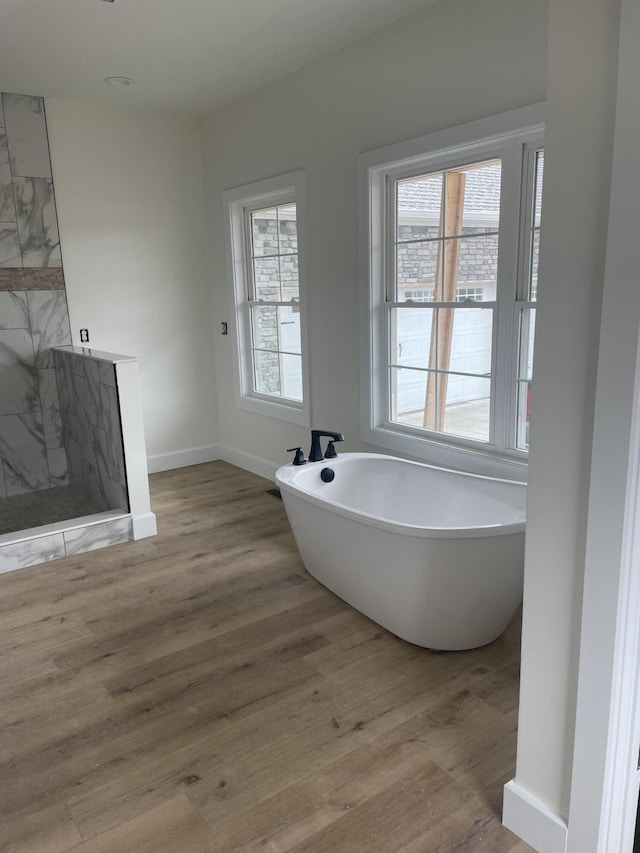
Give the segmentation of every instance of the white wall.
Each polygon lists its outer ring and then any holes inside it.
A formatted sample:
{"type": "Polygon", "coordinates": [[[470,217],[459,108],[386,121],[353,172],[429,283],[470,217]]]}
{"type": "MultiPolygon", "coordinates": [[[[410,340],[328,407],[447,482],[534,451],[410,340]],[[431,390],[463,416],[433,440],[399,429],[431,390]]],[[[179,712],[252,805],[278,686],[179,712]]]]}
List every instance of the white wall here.
{"type": "Polygon", "coordinates": [[[548,95],[546,108],[545,167],[537,333],[534,367],[525,568],[525,587],[517,780],[523,789],[543,801],[563,820],[568,818],[575,719],[576,689],[593,428],[593,415],[607,227],[617,60],[618,0],[550,0],[548,95]]]}
{"type": "Polygon", "coordinates": [[[231,319],[224,241],[222,190],[297,169],[306,170],[307,221],[309,241],[308,288],[312,422],[316,426],[341,430],[346,436],[345,449],[360,449],[357,230],[357,154],[365,151],[544,99],[546,60],[546,3],[542,0],[449,0],[424,11],[210,116],[204,123],[203,133],[215,305],[216,361],[222,445],[279,465],[288,459],[285,448],[309,442],[306,429],[236,409],[233,402],[231,338],[218,335],[217,322],[231,319]]]}
{"type": "Polygon", "coordinates": [[[631,851],[633,843],[640,776],[638,772],[638,744],[640,740],[640,709],[637,704],[638,653],[640,632],[640,504],[638,500],[640,461],[640,363],[638,359],[640,334],[640,289],[638,285],[637,204],[640,197],[640,174],[637,164],[640,118],[637,89],[640,78],[640,4],[635,0],[622,0],[618,77],[613,160],[594,425],[594,435],[585,574],[578,691],[578,711],[569,822],[569,852],[587,853],[591,850],[631,851]]]}
{"type": "MultiPolygon", "coordinates": [[[[48,99],[46,108],[73,342],[79,344],[79,328],[89,328],[91,347],[138,357],[147,449],[151,468],[172,467],[192,459],[188,452],[194,448],[210,448],[218,443],[211,327],[211,294],[207,267],[205,213],[202,161],[198,121],[182,116],[48,99]]],[[[195,455],[201,460],[208,450],[195,455]]]]}

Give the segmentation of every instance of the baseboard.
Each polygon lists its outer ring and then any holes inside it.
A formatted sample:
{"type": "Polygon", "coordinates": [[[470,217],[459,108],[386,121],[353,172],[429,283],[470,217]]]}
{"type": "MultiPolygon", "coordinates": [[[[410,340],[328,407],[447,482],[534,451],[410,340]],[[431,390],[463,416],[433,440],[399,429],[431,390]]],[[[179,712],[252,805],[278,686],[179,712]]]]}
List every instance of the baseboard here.
{"type": "MultiPolygon", "coordinates": [[[[272,480],[276,471],[280,465],[237,448],[222,444],[191,449],[148,457],[148,470],[150,474],[173,469],[215,461],[221,459],[267,479],[272,480]]],[[[284,460],[281,464],[285,464],[284,460]]]]}
{"type": "Polygon", "coordinates": [[[539,853],[565,853],[567,842],[567,824],[545,804],[522,787],[514,779],[504,786],[503,809],[503,824],[539,853]]]}
{"type": "Polygon", "coordinates": [[[132,516],[132,525],[133,539],[136,540],[157,535],[157,530],[156,517],[155,513],[151,512],[143,515],[132,516]]]}
{"type": "Polygon", "coordinates": [[[270,461],[222,443],[219,447],[219,458],[227,462],[271,481],[273,481],[275,473],[281,465],[276,464],[270,461]]]}
{"type": "Polygon", "coordinates": [[[218,444],[209,446],[193,448],[172,453],[162,454],[148,457],[147,462],[149,474],[215,461],[221,458],[218,444]]]}

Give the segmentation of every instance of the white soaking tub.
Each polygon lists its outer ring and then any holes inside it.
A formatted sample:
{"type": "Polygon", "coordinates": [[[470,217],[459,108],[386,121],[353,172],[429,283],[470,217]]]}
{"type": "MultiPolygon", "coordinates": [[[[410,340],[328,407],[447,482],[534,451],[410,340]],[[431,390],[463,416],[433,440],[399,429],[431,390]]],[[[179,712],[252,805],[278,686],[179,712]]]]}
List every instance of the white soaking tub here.
{"type": "Polygon", "coordinates": [[[299,466],[287,465],[278,470],[275,477],[302,559],[310,574],[352,606],[398,636],[417,645],[440,650],[470,649],[492,642],[504,631],[522,601],[526,502],[526,485],[434,467],[379,454],[345,453],[334,459],[299,466]],[[323,482],[320,472],[329,467],[336,474],[332,482],[323,482]]]}

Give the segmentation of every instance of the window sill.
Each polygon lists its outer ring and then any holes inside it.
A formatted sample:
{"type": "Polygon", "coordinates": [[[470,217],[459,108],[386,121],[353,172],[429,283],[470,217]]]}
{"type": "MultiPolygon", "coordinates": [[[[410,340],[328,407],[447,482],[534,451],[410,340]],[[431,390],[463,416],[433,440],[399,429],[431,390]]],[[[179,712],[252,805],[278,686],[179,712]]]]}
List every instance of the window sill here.
{"type": "Polygon", "coordinates": [[[363,430],[362,437],[364,442],[431,464],[461,470],[480,475],[522,482],[526,482],[528,466],[525,455],[511,457],[486,449],[453,444],[403,433],[391,428],[383,427],[374,427],[363,430]]]}
{"type": "Polygon", "coordinates": [[[236,399],[236,405],[240,408],[253,413],[263,415],[306,427],[310,427],[310,415],[307,407],[303,405],[300,406],[290,405],[285,402],[277,402],[262,398],[247,396],[243,396],[236,399]]]}

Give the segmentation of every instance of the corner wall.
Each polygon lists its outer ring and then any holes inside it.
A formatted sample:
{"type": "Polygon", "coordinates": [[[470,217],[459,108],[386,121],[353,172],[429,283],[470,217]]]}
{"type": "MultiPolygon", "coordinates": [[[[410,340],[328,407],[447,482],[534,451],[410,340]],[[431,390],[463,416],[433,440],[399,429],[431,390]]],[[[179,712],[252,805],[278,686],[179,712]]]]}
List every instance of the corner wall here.
{"type": "MultiPolygon", "coordinates": [[[[534,359],[522,646],[522,666],[516,779],[505,796],[505,823],[542,853],[564,852],[572,787],[580,780],[572,779],[579,649],[586,545],[589,519],[588,512],[601,307],[605,265],[618,56],[619,0],[551,0],[549,22],[549,61],[545,148],[545,186],[543,204],[536,349],[534,359]]],[[[581,848],[581,853],[596,851],[596,838],[591,846],[581,848]]]]}
{"type": "Polygon", "coordinates": [[[146,443],[153,471],[217,456],[217,422],[211,324],[211,288],[207,265],[202,162],[198,120],[180,115],[51,99],[46,104],[73,343],[79,344],[79,328],[89,329],[91,347],[138,357],[146,443]]]}

